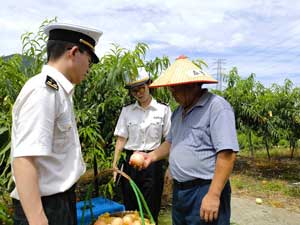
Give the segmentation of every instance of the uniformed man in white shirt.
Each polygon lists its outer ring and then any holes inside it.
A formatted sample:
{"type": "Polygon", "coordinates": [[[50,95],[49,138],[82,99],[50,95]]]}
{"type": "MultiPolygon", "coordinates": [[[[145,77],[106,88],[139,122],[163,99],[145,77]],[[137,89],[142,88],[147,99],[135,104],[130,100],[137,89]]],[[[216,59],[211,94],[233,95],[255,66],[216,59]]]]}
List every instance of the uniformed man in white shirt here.
{"type": "MultiPolygon", "coordinates": [[[[153,164],[148,168],[140,171],[136,169],[128,164],[130,157],[134,151],[138,151],[149,152],[158,147],[163,139],[167,136],[171,126],[170,122],[171,112],[170,107],[165,104],[157,102],[151,95],[149,91],[150,78],[148,72],[142,67],[138,67],[138,75],[136,79],[127,83],[126,88],[128,88],[130,93],[136,100],[133,104],[123,107],[116,126],[114,134],[117,138],[113,163],[113,167],[116,168],[119,157],[122,150],[126,150],[126,159],[123,165],[123,169],[137,184],[144,196],[155,221],[157,222],[158,215],[160,208],[161,198],[163,187],[163,161],[160,161],[153,164]]],[[[137,200],[127,179],[121,178],[121,182],[124,202],[126,210],[138,210],[137,200]]]]}
{"type": "Polygon", "coordinates": [[[47,225],[75,225],[77,220],[76,211],[76,199],[74,189],[75,184],[86,168],[82,156],[78,133],[73,108],[72,95],[74,91],[74,85],[80,83],[88,72],[92,63],[96,63],[100,61],[93,50],[103,32],[75,25],[55,23],[45,27],[45,32],[48,36],[47,49],[48,63],[43,68],[41,73],[28,80],[22,89],[14,105],[13,112],[12,137],[12,146],[11,150],[13,178],[16,186],[11,195],[15,209],[14,216],[14,224],[47,225]]]}

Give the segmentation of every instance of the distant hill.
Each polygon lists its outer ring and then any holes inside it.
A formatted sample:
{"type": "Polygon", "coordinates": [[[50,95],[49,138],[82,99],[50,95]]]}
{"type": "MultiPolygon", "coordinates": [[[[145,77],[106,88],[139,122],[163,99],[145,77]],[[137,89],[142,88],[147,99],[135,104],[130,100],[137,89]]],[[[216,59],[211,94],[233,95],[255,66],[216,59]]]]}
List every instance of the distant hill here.
{"type": "Polygon", "coordinates": [[[1,56],[2,59],[6,61],[11,59],[11,58],[15,56],[19,56],[24,58],[27,56],[22,56],[21,54],[15,53],[17,54],[12,54],[5,56],[1,56]]]}
{"type": "Polygon", "coordinates": [[[25,67],[31,66],[30,65],[33,61],[34,59],[31,57],[19,54],[10,54],[12,55],[2,56],[0,57],[5,61],[7,61],[16,56],[18,56],[22,58],[22,68],[25,67]]]}

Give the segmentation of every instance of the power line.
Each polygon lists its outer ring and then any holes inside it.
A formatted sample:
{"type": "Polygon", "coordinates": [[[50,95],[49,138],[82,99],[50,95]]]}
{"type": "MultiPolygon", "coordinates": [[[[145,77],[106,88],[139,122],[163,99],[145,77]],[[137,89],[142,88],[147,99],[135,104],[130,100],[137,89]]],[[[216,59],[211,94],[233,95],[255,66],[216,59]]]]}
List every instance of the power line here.
{"type": "Polygon", "coordinates": [[[216,60],[213,64],[217,64],[215,65],[218,66],[212,69],[216,70],[216,75],[218,82],[216,85],[216,89],[221,91],[223,87],[222,88],[223,84],[222,85],[224,77],[225,72],[223,71],[225,71],[225,67],[224,66],[226,63],[226,59],[225,59],[220,58],[216,60]]]}

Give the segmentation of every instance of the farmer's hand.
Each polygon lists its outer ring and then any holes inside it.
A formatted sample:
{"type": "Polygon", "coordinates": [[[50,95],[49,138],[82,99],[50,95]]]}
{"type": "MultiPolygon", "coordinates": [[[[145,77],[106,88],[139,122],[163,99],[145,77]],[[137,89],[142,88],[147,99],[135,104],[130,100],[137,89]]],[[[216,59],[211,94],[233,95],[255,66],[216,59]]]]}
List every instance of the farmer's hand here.
{"type": "Polygon", "coordinates": [[[143,167],[144,169],[150,166],[150,165],[153,161],[153,159],[151,153],[147,153],[147,155],[145,152],[144,156],[144,160],[143,167]]]}
{"type": "Polygon", "coordinates": [[[219,210],[220,200],[219,196],[212,194],[208,192],[204,197],[201,204],[200,213],[200,218],[206,221],[207,222],[212,222],[212,221],[217,219],[219,210]]]}
{"type": "Polygon", "coordinates": [[[148,153],[137,151],[135,151],[131,156],[129,162],[129,164],[139,170],[141,170],[147,168],[151,163],[152,162],[150,154],[148,153]]]}

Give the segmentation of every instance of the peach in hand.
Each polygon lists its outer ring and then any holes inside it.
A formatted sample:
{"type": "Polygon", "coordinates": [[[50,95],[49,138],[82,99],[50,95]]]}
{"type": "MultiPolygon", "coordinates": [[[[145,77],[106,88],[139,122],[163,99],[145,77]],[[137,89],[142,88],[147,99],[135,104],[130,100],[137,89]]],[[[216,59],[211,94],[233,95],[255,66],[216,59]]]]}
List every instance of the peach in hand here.
{"type": "Polygon", "coordinates": [[[138,152],[135,152],[131,155],[130,160],[130,165],[131,165],[138,168],[142,168],[145,160],[144,161],[144,157],[143,154],[138,152]]]}

